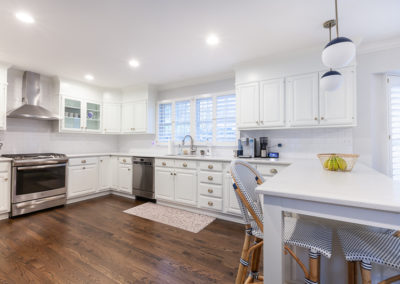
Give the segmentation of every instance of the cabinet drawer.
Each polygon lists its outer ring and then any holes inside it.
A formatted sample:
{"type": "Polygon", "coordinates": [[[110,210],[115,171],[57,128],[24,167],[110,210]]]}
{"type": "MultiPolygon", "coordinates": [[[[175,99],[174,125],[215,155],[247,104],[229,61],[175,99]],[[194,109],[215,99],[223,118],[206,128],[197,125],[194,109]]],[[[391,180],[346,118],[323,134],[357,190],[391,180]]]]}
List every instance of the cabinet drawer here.
{"type": "Polygon", "coordinates": [[[96,164],[97,162],[97,157],[85,157],[81,158],[75,158],[69,159],[69,165],[72,166],[80,165],[91,164],[96,164]]]}
{"type": "Polygon", "coordinates": [[[118,158],[119,163],[126,164],[130,164],[128,165],[132,164],[132,157],[118,157],[118,158]]]}
{"type": "Polygon", "coordinates": [[[203,208],[208,209],[219,211],[222,211],[222,199],[212,198],[214,197],[209,197],[199,196],[199,206],[203,208]]]}
{"type": "Polygon", "coordinates": [[[199,176],[199,182],[203,183],[222,184],[222,173],[210,172],[200,171],[199,176]]]}
{"type": "Polygon", "coordinates": [[[208,184],[199,183],[199,188],[198,186],[199,192],[202,195],[215,197],[222,198],[222,186],[218,185],[214,185],[208,184]]]}
{"type": "Polygon", "coordinates": [[[222,171],[223,167],[223,165],[222,163],[214,162],[200,162],[200,169],[203,170],[218,171],[222,171]]]}
{"type": "Polygon", "coordinates": [[[264,165],[258,164],[257,167],[258,171],[263,175],[269,176],[273,176],[278,173],[285,169],[286,167],[287,166],[277,165],[273,165],[267,164],[269,165],[264,165]]]}
{"type": "Polygon", "coordinates": [[[170,159],[155,159],[155,166],[160,167],[174,167],[174,160],[170,159]]]}
{"type": "Polygon", "coordinates": [[[186,168],[195,169],[197,165],[196,161],[188,160],[175,160],[174,163],[175,167],[180,168],[186,168]]]}
{"type": "Polygon", "coordinates": [[[4,163],[0,163],[0,172],[5,172],[9,171],[10,165],[10,163],[6,162],[4,163]]]}

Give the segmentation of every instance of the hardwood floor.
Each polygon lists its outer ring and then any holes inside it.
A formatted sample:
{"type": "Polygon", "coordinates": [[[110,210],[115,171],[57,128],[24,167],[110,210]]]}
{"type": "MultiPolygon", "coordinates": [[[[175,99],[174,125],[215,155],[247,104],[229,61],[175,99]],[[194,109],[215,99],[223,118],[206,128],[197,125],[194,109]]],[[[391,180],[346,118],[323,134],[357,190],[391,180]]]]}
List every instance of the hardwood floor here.
{"type": "Polygon", "coordinates": [[[244,235],[243,225],[220,220],[215,221],[198,234],[192,233],[121,212],[144,202],[113,196],[95,199],[0,222],[0,283],[162,283],[234,283],[244,235]]]}

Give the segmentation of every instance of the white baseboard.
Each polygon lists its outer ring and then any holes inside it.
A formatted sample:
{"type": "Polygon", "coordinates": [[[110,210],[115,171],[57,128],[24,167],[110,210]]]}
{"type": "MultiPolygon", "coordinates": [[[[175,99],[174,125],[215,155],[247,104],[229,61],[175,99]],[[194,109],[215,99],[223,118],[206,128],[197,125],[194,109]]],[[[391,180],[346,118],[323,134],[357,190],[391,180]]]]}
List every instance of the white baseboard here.
{"type": "Polygon", "coordinates": [[[99,197],[111,194],[111,192],[110,190],[107,190],[103,191],[95,193],[82,196],[76,197],[74,197],[67,199],[67,204],[70,204],[82,201],[99,197]]]}
{"type": "Polygon", "coordinates": [[[242,218],[243,217],[238,216],[238,217],[222,213],[223,212],[215,212],[202,209],[196,207],[192,207],[178,204],[165,201],[157,200],[157,204],[163,205],[175,208],[180,209],[186,210],[191,212],[205,215],[232,222],[239,223],[243,224],[244,222],[242,218]]]}
{"type": "Polygon", "coordinates": [[[0,214],[0,220],[8,219],[9,217],[9,213],[4,213],[0,214]]]}
{"type": "Polygon", "coordinates": [[[133,200],[137,198],[133,195],[128,194],[123,192],[112,190],[111,189],[111,194],[113,195],[120,196],[131,199],[133,199],[133,200]]]}

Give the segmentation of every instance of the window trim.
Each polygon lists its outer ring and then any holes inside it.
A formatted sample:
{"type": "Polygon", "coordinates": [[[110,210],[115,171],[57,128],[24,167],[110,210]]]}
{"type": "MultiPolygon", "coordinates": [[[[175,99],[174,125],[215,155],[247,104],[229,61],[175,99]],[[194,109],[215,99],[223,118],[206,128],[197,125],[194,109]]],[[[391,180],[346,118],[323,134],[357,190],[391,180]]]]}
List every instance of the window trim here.
{"type": "MultiPolygon", "coordinates": [[[[225,91],[211,93],[207,93],[199,95],[183,97],[169,99],[158,101],[157,100],[156,126],[156,143],[159,145],[167,145],[169,142],[161,142],[158,140],[159,128],[159,105],[161,104],[172,103],[172,125],[171,138],[175,138],[175,102],[191,100],[191,131],[190,135],[194,138],[194,144],[200,146],[206,146],[208,142],[201,142],[196,140],[196,99],[200,98],[204,98],[213,97],[213,115],[212,119],[213,123],[213,132],[211,146],[237,146],[237,140],[239,136],[239,132],[236,128],[236,138],[234,142],[216,142],[216,98],[219,96],[235,94],[237,99],[237,95],[235,90],[229,90],[225,91]]],[[[175,146],[182,141],[174,141],[175,146]]]]}

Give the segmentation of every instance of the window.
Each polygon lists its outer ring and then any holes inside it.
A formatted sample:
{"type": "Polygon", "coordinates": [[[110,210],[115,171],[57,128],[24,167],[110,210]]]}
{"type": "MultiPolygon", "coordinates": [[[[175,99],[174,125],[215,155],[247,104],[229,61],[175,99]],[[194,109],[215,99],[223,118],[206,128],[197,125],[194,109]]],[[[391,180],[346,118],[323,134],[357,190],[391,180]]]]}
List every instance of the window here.
{"type": "Polygon", "coordinates": [[[194,139],[197,145],[203,145],[208,142],[213,145],[227,145],[232,146],[236,141],[236,96],[233,91],[207,95],[195,97],[189,97],[177,100],[159,102],[158,107],[157,136],[157,141],[161,143],[165,143],[172,139],[176,142],[180,143],[183,139],[185,135],[191,135],[194,139]]]}
{"type": "Polygon", "coordinates": [[[175,140],[179,141],[183,139],[185,135],[186,135],[190,134],[191,120],[191,103],[190,99],[185,101],[179,101],[175,103],[175,140]]]}
{"type": "Polygon", "coordinates": [[[208,97],[206,98],[200,98],[196,100],[196,141],[203,142],[209,141],[212,142],[213,126],[213,97],[208,97]]]}
{"type": "Polygon", "coordinates": [[[236,97],[234,93],[229,95],[216,96],[216,142],[236,142],[236,97]]]}
{"type": "Polygon", "coordinates": [[[400,77],[396,76],[388,76],[389,88],[389,95],[390,103],[389,107],[390,115],[390,131],[391,145],[392,175],[394,180],[400,181],[400,77]]]}
{"type": "Polygon", "coordinates": [[[169,103],[165,104],[159,104],[159,108],[158,113],[159,113],[158,124],[158,140],[161,142],[167,142],[171,139],[172,133],[172,103],[169,103]]]}

